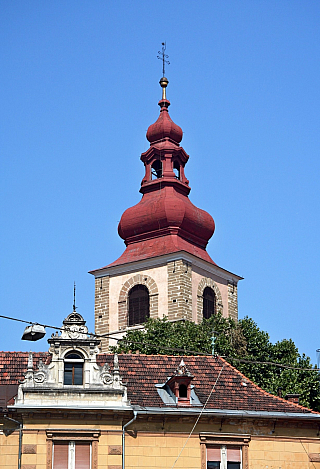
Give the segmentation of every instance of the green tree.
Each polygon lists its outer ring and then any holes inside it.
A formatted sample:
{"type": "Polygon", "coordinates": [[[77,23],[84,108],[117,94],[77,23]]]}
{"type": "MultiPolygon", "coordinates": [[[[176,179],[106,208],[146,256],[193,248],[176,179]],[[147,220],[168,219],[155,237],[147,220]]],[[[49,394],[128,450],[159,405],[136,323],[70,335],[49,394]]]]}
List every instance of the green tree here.
{"type": "Polygon", "coordinates": [[[167,318],[161,319],[148,319],[143,330],[128,331],[127,335],[119,341],[112,351],[120,353],[139,352],[145,354],[192,355],[212,353],[212,337],[214,337],[214,353],[224,357],[234,366],[246,376],[263,389],[273,394],[278,394],[280,389],[284,397],[288,393],[295,393],[300,394],[300,403],[305,406],[320,411],[320,386],[318,373],[311,363],[309,357],[300,354],[293,341],[285,339],[272,344],[268,333],[259,329],[256,323],[250,318],[246,317],[236,322],[229,318],[224,318],[220,313],[198,325],[189,321],[168,322],[167,318]],[[285,365],[282,367],[272,364],[285,365]]]}

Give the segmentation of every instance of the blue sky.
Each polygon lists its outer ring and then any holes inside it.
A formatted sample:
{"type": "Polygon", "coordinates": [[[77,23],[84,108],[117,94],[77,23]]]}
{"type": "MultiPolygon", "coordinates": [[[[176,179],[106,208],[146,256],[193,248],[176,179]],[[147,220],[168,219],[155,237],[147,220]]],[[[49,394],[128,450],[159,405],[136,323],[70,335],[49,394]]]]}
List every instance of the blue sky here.
{"type": "MultiPolygon", "coordinates": [[[[146,130],[157,118],[160,91],[161,63],[156,57],[162,41],[166,40],[170,63],[167,70],[171,117],[184,131],[183,145],[190,158],[185,170],[192,189],[190,199],[196,205],[208,211],[215,219],[216,231],[208,246],[209,255],[222,267],[244,277],[239,286],[239,317],[250,316],[276,341],[288,337],[315,362],[315,350],[320,347],[319,329],[318,268],[320,261],[319,237],[320,61],[319,1],[168,1],[90,1],[74,0],[53,2],[1,0],[0,96],[1,102],[0,142],[1,162],[1,314],[59,326],[72,309],[74,280],[77,285],[77,309],[86,319],[90,330],[94,329],[94,278],[86,272],[111,263],[124,251],[124,245],[117,233],[117,225],[124,210],[140,200],[139,189],[144,170],[139,155],[147,149],[146,130]]],[[[45,339],[33,344],[19,340],[24,326],[1,318],[1,350],[48,350],[45,339]]]]}

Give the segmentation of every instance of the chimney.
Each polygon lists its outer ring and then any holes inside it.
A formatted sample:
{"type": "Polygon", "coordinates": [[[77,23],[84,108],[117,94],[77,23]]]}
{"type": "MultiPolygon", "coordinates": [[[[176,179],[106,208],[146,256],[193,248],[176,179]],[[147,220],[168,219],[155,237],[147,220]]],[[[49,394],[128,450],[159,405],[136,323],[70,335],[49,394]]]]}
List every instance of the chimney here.
{"type": "Polygon", "coordinates": [[[285,399],[289,401],[290,402],[297,404],[299,404],[299,398],[300,394],[294,394],[288,393],[285,397],[285,399]]]}

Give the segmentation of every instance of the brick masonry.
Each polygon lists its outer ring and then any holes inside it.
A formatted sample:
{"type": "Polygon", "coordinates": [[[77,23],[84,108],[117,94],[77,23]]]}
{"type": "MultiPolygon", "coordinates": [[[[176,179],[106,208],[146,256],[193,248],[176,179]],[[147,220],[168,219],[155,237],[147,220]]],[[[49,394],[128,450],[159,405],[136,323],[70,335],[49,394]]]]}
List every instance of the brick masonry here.
{"type": "MultiPolygon", "coordinates": [[[[109,333],[109,282],[110,284],[109,276],[94,279],[95,281],[95,334],[101,335],[109,333]]],[[[101,344],[101,348],[102,352],[107,352],[109,344],[109,339],[103,339],[101,344]]]]}
{"type": "Polygon", "coordinates": [[[210,278],[203,277],[199,283],[197,291],[197,320],[199,324],[203,319],[203,293],[205,288],[208,287],[212,288],[215,294],[215,298],[216,302],[215,307],[215,311],[223,313],[223,307],[222,296],[220,291],[216,283],[210,278]]]}
{"type": "Polygon", "coordinates": [[[192,320],[192,266],[181,259],[167,263],[168,281],[168,319],[171,320],[183,319],[192,320]]]}
{"type": "Polygon", "coordinates": [[[229,317],[230,317],[236,321],[238,321],[238,303],[237,288],[237,284],[233,283],[228,283],[228,313],[229,317]]]}

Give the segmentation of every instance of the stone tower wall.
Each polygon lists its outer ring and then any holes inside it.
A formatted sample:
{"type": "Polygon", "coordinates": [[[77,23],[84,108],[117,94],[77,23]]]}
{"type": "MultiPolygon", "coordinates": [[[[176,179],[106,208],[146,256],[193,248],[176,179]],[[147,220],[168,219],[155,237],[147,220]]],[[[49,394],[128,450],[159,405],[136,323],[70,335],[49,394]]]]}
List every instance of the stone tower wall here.
{"type": "Polygon", "coordinates": [[[168,275],[168,310],[167,315],[169,320],[185,319],[192,320],[192,271],[191,266],[183,260],[178,260],[167,263],[168,275]]]}
{"type": "MultiPolygon", "coordinates": [[[[95,281],[95,334],[101,335],[109,333],[109,297],[110,291],[109,293],[110,280],[109,276],[94,279],[95,281]]],[[[107,338],[102,340],[101,344],[102,348],[101,347],[102,352],[107,352],[109,344],[109,340],[107,338]]]]}
{"type": "Polygon", "coordinates": [[[197,296],[197,322],[200,323],[203,318],[203,294],[205,287],[211,287],[215,294],[215,311],[221,313],[223,316],[223,305],[222,296],[219,288],[217,284],[210,278],[202,278],[198,285],[197,296]]]}
{"type": "Polygon", "coordinates": [[[228,283],[228,309],[229,317],[230,317],[236,321],[238,320],[238,301],[237,288],[237,284],[233,283],[228,283]]]}
{"type": "MultiPolygon", "coordinates": [[[[150,318],[161,318],[165,316],[171,321],[185,319],[200,323],[203,317],[203,291],[207,285],[214,290],[216,298],[216,310],[222,313],[224,317],[230,317],[237,321],[238,315],[237,285],[216,274],[212,273],[208,270],[198,267],[183,259],[178,259],[142,271],[128,272],[112,276],[99,277],[95,281],[95,332],[100,335],[114,333],[110,338],[102,339],[102,352],[108,351],[109,345],[116,345],[118,339],[122,337],[128,328],[128,295],[132,287],[138,284],[144,285],[149,289],[150,309],[150,318]]],[[[133,327],[142,328],[141,324],[133,327]]]]}
{"type": "Polygon", "coordinates": [[[145,274],[136,274],[126,281],[123,286],[120,292],[119,298],[118,317],[118,326],[120,330],[128,328],[128,296],[129,292],[134,286],[139,284],[144,285],[148,288],[149,293],[150,313],[151,318],[158,318],[158,296],[159,296],[157,284],[155,282],[151,277],[145,274]]]}

